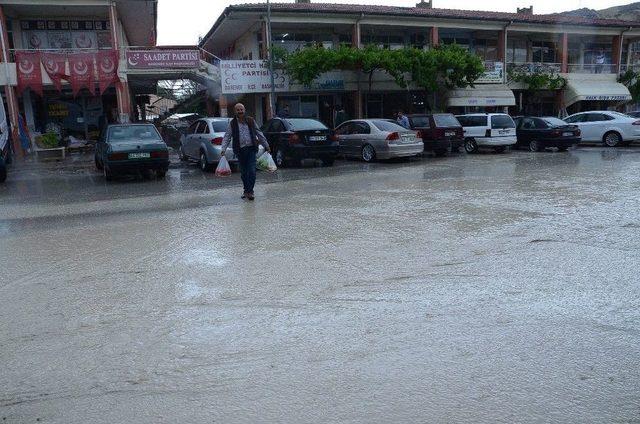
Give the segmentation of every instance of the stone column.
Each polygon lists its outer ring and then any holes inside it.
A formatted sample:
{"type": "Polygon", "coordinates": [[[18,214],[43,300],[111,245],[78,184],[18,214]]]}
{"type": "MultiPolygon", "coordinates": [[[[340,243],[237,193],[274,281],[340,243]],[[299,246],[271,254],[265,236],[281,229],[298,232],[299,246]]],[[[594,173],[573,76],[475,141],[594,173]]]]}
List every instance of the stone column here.
{"type": "Polygon", "coordinates": [[[562,33],[560,40],[560,57],[561,69],[561,73],[569,73],[568,62],[568,33],[562,33]]]}

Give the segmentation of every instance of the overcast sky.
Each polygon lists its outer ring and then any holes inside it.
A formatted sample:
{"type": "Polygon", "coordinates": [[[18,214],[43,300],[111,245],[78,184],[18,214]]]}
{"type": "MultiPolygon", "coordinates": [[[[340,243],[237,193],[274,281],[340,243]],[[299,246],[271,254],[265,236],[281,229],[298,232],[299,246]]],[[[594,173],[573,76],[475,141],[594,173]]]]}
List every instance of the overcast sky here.
{"type": "MultiPolygon", "coordinates": [[[[197,43],[199,36],[204,36],[208,31],[227,5],[233,4],[266,2],[259,0],[232,1],[218,0],[158,0],[158,45],[192,45],[197,43]]],[[[550,13],[586,7],[596,9],[600,9],[630,3],[634,0],[493,0],[489,1],[467,0],[434,0],[434,7],[474,10],[488,10],[510,12],[515,12],[517,7],[534,5],[534,13],[550,13]]],[[[379,0],[327,0],[326,3],[340,3],[388,5],[389,1],[379,0]]],[[[409,7],[414,6],[417,1],[395,0],[393,5],[409,7]]],[[[314,2],[322,1],[310,0],[314,2]]]]}

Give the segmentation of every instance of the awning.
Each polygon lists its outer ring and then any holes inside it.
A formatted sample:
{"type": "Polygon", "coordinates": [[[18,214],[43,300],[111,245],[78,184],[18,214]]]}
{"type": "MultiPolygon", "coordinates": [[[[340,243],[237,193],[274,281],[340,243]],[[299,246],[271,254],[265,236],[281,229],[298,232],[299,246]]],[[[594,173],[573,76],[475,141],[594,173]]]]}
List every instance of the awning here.
{"type": "Polygon", "coordinates": [[[450,92],[448,97],[447,104],[450,107],[481,106],[515,106],[516,104],[514,95],[512,90],[503,84],[478,84],[474,87],[469,87],[462,89],[455,89],[450,92]]]}
{"type": "Polygon", "coordinates": [[[615,74],[577,74],[573,75],[569,74],[567,78],[567,84],[564,91],[564,97],[565,107],[569,106],[580,101],[600,101],[623,102],[631,100],[632,96],[626,86],[617,82],[615,74]]]}

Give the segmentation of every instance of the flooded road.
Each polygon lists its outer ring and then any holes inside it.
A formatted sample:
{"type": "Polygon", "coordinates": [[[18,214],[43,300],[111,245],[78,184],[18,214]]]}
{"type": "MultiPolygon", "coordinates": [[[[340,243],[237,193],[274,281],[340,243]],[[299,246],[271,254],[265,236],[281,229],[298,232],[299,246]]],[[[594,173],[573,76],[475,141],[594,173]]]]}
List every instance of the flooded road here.
{"type": "Polygon", "coordinates": [[[481,154],[374,164],[340,161],[332,168],[285,169],[271,176],[259,172],[255,203],[242,202],[238,173],[226,180],[203,174],[194,166],[175,166],[164,181],[134,179],[109,183],[89,169],[32,168],[12,171],[0,194],[0,423],[248,423],[252,422],[347,423],[429,422],[434,423],[640,423],[640,147],[620,149],[584,148],[568,152],[481,154]]]}

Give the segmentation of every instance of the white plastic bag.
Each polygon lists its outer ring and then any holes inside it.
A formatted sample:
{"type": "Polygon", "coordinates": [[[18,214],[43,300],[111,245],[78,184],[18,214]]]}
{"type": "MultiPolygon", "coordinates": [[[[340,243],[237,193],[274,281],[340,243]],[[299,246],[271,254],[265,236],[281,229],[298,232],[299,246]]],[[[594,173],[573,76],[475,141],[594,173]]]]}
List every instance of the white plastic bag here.
{"type": "Polygon", "coordinates": [[[265,171],[271,172],[275,172],[277,169],[277,167],[273,159],[271,154],[269,152],[265,152],[264,154],[260,156],[256,163],[258,169],[265,171]]]}
{"type": "Polygon", "coordinates": [[[222,156],[215,171],[215,175],[219,177],[225,177],[231,175],[231,169],[229,164],[225,156],[222,156]]]}

